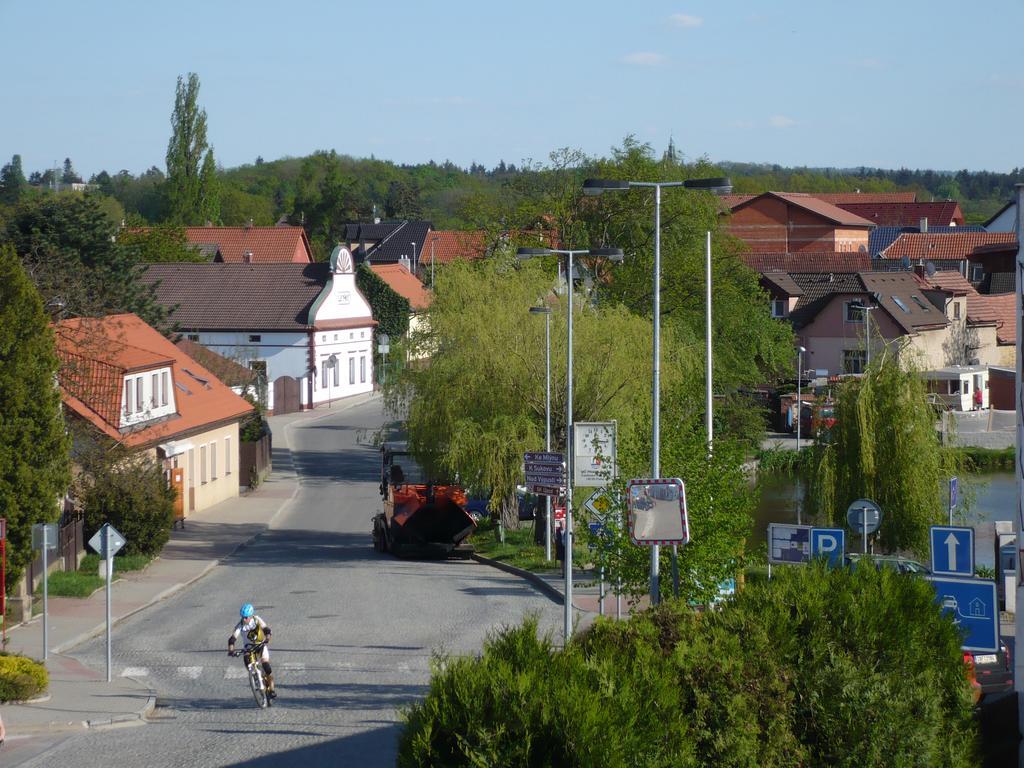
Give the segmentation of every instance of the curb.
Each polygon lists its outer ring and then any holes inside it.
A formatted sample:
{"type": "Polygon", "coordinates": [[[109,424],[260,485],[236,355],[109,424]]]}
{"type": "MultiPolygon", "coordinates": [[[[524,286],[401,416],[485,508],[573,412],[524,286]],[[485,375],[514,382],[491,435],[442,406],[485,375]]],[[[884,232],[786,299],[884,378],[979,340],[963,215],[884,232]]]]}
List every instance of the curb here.
{"type": "Polygon", "coordinates": [[[479,563],[490,566],[519,577],[529,582],[539,591],[554,602],[560,605],[564,605],[565,599],[562,592],[548,584],[546,580],[536,574],[505,563],[485,557],[475,553],[471,553],[470,558],[479,563]]]}
{"type": "Polygon", "coordinates": [[[148,695],[146,703],[138,712],[129,714],[118,715],[102,720],[88,720],[84,721],[84,727],[91,729],[101,729],[136,724],[141,725],[145,723],[156,707],[156,692],[152,689],[148,689],[148,695]]]}

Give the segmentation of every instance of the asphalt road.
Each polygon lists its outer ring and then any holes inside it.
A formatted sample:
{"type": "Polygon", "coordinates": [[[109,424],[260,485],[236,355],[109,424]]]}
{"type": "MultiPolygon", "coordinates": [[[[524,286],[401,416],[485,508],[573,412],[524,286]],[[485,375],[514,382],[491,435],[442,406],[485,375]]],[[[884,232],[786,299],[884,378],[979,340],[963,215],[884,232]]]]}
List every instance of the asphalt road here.
{"type": "MultiPolygon", "coordinates": [[[[375,429],[383,421],[379,401],[294,424],[290,434],[295,468],[302,480],[299,494],[272,528],[186,591],[135,616],[114,630],[114,672],[144,679],[159,693],[154,722],[136,727],[95,731],[64,739],[23,766],[99,768],[186,766],[394,766],[401,709],[425,693],[433,653],[477,653],[488,631],[537,611],[544,627],[560,627],[561,608],[514,577],[470,561],[427,562],[398,560],[372,551],[369,518],[380,507],[378,450],[360,443],[363,428],[375,429]],[[273,629],[272,659],[280,697],[270,710],[255,709],[240,659],[228,658],[224,649],[241,603],[251,601],[273,629]]],[[[105,667],[105,646],[98,640],[73,654],[97,670],[105,667]]]]}

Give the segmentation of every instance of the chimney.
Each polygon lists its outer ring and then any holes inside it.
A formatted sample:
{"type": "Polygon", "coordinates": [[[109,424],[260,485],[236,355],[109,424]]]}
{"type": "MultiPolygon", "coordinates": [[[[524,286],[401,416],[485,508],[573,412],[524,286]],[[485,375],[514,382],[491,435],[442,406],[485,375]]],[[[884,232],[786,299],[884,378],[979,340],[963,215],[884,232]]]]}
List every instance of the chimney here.
{"type": "Polygon", "coordinates": [[[380,219],[378,215],[377,214],[377,207],[375,203],[373,206],[373,222],[374,224],[378,224],[380,223],[380,219]]]}
{"type": "Polygon", "coordinates": [[[922,217],[919,222],[919,231],[922,233],[928,233],[928,221],[927,217],[922,217]]]}
{"type": "Polygon", "coordinates": [[[925,267],[922,259],[919,259],[913,270],[916,275],[920,277],[925,277],[925,267]]]}
{"type": "Polygon", "coordinates": [[[252,264],[253,253],[250,251],[246,251],[243,255],[243,263],[248,264],[252,264]]]}
{"type": "Polygon", "coordinates": [[[407,271],[411,272],[411,262],[408,256],[402,255],[399,260],[399,264],[404,267],[407,271]]]}

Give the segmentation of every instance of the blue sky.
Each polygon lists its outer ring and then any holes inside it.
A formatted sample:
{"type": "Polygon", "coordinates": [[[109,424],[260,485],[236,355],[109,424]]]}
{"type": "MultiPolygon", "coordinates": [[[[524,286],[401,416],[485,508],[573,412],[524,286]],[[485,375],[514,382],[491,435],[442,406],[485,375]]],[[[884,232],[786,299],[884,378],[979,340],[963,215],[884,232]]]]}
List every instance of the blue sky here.
{"type": "Polygon", "coordinates": [[[112,0],[0,0],[0,27],[5,33],[4,113],[0,119],[0,161],[20,152],[27,173],[71,157],[80,174],[164,166],[176,77],[193,70],[201,77],[200,103],[208,113],[209,138],[219,162],[226,167],[323,149],[408,163],[449,159],[461,165],[544,160],[552,149],[568,146],[603,155],[630,133],[662,150],[672,135],[685,157],[817,166],[867,166],[1007,171],[1024,163],[1014,138],[1024,112],[1024,67],[1015,59],[1024,26],[1024,2],[996,0],[972,6],[945,0],[834,1],[642,0],[632,2],[532,0],[498,3],[481,0],[293,2],[178,0],[172,3],[112,0]]]}

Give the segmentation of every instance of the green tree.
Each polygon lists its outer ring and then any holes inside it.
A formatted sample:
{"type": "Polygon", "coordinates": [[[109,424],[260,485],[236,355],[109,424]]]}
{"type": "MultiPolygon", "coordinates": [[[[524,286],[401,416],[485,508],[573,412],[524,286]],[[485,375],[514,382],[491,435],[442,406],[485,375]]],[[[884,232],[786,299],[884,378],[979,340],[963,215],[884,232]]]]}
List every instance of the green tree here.
{"type": "Polygon", "coordinates": [[[198,99],[200,84],[198,75],[189,72],[187,80],[179,76],[177,82],[175,103],[171,118],[172,134],[166,154],[168,211],[171,220],[176,223],[191,225],[204,224],[204,214],[215,211],[219,214],[219,206],[212,178],[215,168],[207,140],[207,118],[205,110],[199,108],[198,99]]]}
{"type": "Polygon", "coordinates": [[[31,526],[36,523],[53,522],[59,517],[59,501],[70,483],[69,444],[61,414],[60,393],[54,384],[58,365],[52,332],[40,297],[21,264],[13,248],[0,245],[0,516],[7,519],[7,589],[11,589],[32,557],[31,526]]]}
{"type": "Polygon", "coordinates": [[[74,169],[70,158],[66,158],[63,165],[63,170],[61,178],[61,183],[68,185],[75,183],[81,183],[82,179],[74,169]]]}
{"type": "Polygon", "coordinates": [[[889,348],[874,359],[862,378],[849,380],[838,386],[835,407],[836,423],[829,432],[829,439],[817,441],[809,498],[816,513],[842,527],[848,505],[860,497],[877,501],[883,512],[878,539],[884,551],[894,552],[910,550],[922,555],[928,551],[928,527],[947,520],[943,489],[949,477],[963,475],[962,460],[957,452],[943,448],[936,431],[937,414],[928,401],[925,383],[912,361],[898,359],[893,349],[889,348]]]}
{"type": "Polygon", "coordinates": [[[158,225],[153,227],[135,227],[122,230],[117,237],[119,247],[130,254],[134,262],[141,264],[172,262],[192,262],[201,263],[209,260],[188,242],[183,227],[171,225],[158,225]]]}
{"type": "Polygon", "coordinates": [[[12,158],[10,163],[4,165],[0,172],[0,202],[8,204],[16,204],[24,193],[27,186],[27,182],[23,172],[21,156],[15,153],[12,158]]]}
{"type": "Polygon", "coordinates": [[[200,196],[199,213],[202,223],[219,223],[221,219],[221,186],[218,177],[212,146],[205,154],[200,172],[199,186],[200,190],[200,196]]]}

